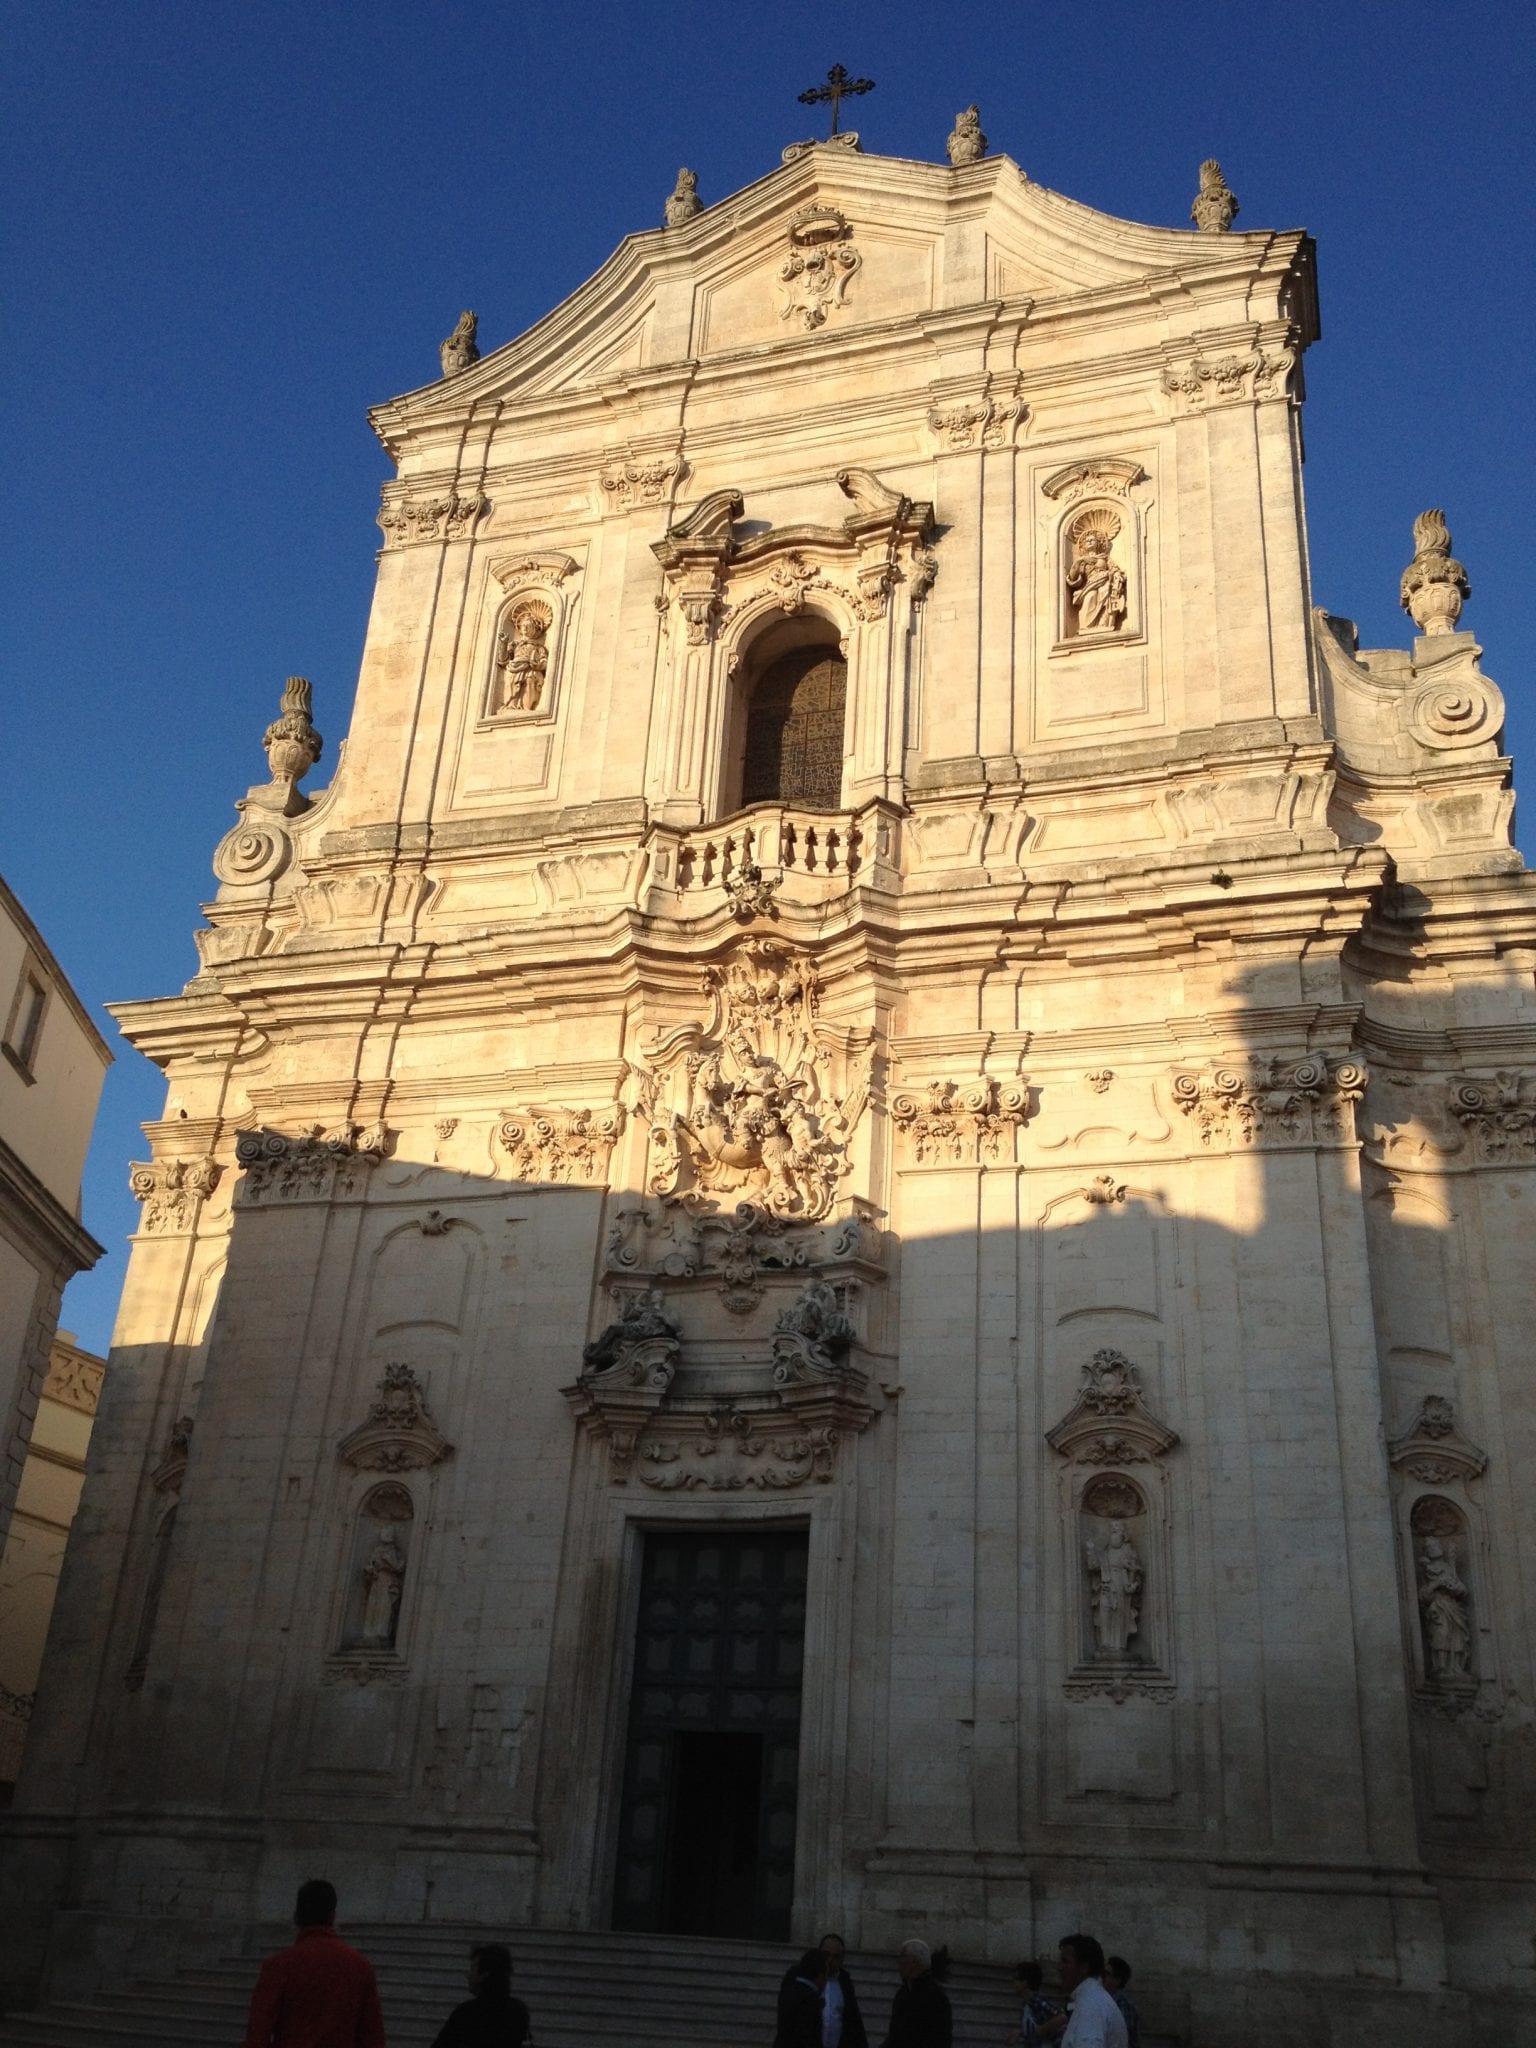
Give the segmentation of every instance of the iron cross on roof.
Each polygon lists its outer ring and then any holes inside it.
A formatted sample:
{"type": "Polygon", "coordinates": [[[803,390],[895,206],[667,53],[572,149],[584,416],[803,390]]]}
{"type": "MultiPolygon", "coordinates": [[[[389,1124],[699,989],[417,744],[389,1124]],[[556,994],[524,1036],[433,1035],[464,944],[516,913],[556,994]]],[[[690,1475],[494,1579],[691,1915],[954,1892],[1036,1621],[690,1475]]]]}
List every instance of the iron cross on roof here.
{"type": "Polygon", "coordinates": [[[799,103],[810,105],[830,102],[832,107],[832,121],[831,132],[834,137],[839,133],[840,102],[845,97],[861,95],[874,88],[875,81],[867,79],[851,79],[845,67],[839,64],[830,69],[825,84],[808,89],[798,96],[799,103]]]}

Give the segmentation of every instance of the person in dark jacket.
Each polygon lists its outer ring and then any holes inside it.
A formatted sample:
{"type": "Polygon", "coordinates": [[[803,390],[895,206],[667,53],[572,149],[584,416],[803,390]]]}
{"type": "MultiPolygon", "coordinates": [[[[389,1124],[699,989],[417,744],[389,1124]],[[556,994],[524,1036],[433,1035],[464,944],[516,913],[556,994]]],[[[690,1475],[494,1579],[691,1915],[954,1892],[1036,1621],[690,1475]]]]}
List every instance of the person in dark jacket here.
{"type": "Polygon", "coordinates": [[[822,1995],[826,1979],[826,1960],[819,1948],[805,1951],[791,1973],[787,1973],[779,1989],[774,2048],[821,2048],[822,1995]]]}
{"type": "Polygon", "coordinates": [[[903,1943],[897,1960],[902,1982],[893,1999],[890,2024],[883,2048],[952,2048],[952,2014],[949,1999],[932,1975],[932,1954],[927,1944],[914,1938],[903,1943]]]}
{"type": "Polygon", "coordinates": [[[454,2010],[434,2041],[433,2048],[523,2048],[529,2037],[530,2019],[527,2007],[511,1994],[512,1956],[503,1944],[481,1944],[471,1949],[468,1980],[473,1996],[454,2010]]]}
{"type": "Polygon", "coordinates": [[[868,2048],[867,2035],[852,1978],[843,1966],[846,1948],[840,1933],[823,1934],[819,1946],[828,1966],[823,1996],[822,2048],[868,2048]]]}

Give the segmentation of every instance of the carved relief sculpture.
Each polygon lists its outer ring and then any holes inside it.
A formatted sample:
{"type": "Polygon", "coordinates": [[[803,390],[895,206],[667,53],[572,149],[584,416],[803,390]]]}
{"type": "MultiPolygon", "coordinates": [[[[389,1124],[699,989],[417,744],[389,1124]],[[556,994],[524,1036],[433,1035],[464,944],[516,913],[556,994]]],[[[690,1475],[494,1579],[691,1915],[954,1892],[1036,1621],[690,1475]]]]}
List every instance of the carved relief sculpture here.
{"type": "Polygon", "coordinates": [[[493,713],[538,711],[547,684],[550,655],[547,637],[554,619],[552,609],[540,600],[527,600],[515,606],[504,631],[498,636],[496,662],[500,680],[491,709],[493,713]]]}
{"type": "Polygon", "coordinates": [[[679,1351],[680,1329],[675,1320],[666,1313],[664,1295],[658,1287],[635,1293],[616,1294],[619,1316],[583,1348],[583,1362],[587,1372],[661,1389],[670,1384],[679,1351]]]}
{"type": "Polygon", "coordinates": [[[676,183],[664,206],[664,220],[667,227],[680,226],[698,215],[702,209],[697,187],[697,174],[690,169],[682,168],[678,171],[676,183]]]}
{"type": "Polygon", "coordinates": [[[1442,510],[1432,509],[1420,514],[1414,523],[1415,556],[1401,577],[1400,598],[1402,608],[1411,615],[1421,634],[1431,636],[1454,632],[1464,601],[1472,594],[1464,566],[1451,555],[1451,539],[1442,510]]]}
{"type": "Polygon", "coordinates": [[[1475,1159],[1493,1165],[1528,1161],[1536,1156],[1536,1077],[1516,1069],[1500,1069],[1491,1077],[1453,1077],[1448,1086],[1448,1107],[1471,1141],[1475,1159]]]}
{"type": "Polygon", "coordinates": [[[836,1373],[849,1351],[855,1335],[853,1323],[840,1306],[835,1288],[822,1278],[810,1278],[795,1301],[778,1315],[773,1339],[774,1377],[776,1385],[836,1373]]]}
{"type": "Polygon", "coordinates": [[[957,167],[977,161],[985,154],[988,144],[987,137],[982,133],[978,107],[973,104],[955,116],[955,125],[947,139],[947,152],[950,164],[957,167]]]}
{"type": "Polygon", "coordinates": [[[1067,556],[1064,577],[1070,611],[1069,631],[1072,637],[1120,631],[1127,616],[1127,577],[1111,551],[1122,528],[1121,516],[1109,506],[1090,506],[1073,521],[1067,530],[1067,556]]]}
{"type": "Polygon", "coordinates": [[[337,1450],[342,1460],[356,1469],[395,1472],[430,1468],[451,1455],[453,1449],[438,1428],[426,1404],[420,1380],[409,1365],[397,1362],[387,1365],[377,1384],[377,1395],[364,1422],[343,1439],[337,1450]]]}
{"type": "Polygon", "coordinates": [[[1100,1545],[1091,1538],[1085,1543],[1084,1556],[1090,1591],[1092,1624],[1096,1646],[1101,1655],[1118,1658],[1125,1656],[1131,1638],[1138,1633],[1140,1591],[1143,1580],[1141,1560],[1120,1519],[1110,1521],[1108,1539],[1100,1545]]]}
{"type": "Polygon", "coordinates": [[[851,238],[845,217],[834,209],[812,203],[791,213],[788,229],[789,253],[779,266],[778,302],[781,320],[798,319],[808,332],[824,325],[830,312],[844,305],[848,287],[863,261],[851,238]]]}
{"type": "Polygon", "coordinates": [[[710,1024],[664,1033],[635,1070],[637,1107],[651,1121],[650,1193],[666,1197],[690,1189],[702,1197],[745,1196],[775,1215],[813,1222],[828,1214],[848,1165],[848,1142],[868,1100],[868,1054],[851,1061],[840,1097],[833,1089],[829,1052],[818,1026],[819,981],[810,958],[765,939],[748,939],[728,962],[704,969],[704,984],[715,1004],[710,1024]]]}
{"type": "Polygon", "coordinates": [[[469,368],[481,358],[477,343],[478,315],[473,311],[465,310],[461,314],[454,330],[439,346],[443,377],[450,377],[469,368]]]}
{"type": "Polygon", "coordinates": [[[1191,207],[1191,217],[1201,233],[1224,233],[1230,231],[1232,223],[1240,209],[1236,197],[1224,180],[1220,165],[1216,160],[1206,160],[1201,164],[1199,174],[1199,189],[1191,207]]]}

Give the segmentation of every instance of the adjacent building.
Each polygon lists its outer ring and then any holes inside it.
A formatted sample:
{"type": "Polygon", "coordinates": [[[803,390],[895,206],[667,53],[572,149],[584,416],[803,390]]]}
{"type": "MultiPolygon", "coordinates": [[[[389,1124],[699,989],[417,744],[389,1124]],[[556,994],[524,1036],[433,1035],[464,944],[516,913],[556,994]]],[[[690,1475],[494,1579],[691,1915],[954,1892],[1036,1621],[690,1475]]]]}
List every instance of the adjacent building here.
{"type": "Polygon", "coordinates": [[[67,1925],[72,1983],[150,1938],[187,1954],[285,1906],[320,1854],[360,1917],[893,1942],[913,1932],[1007,1962],[1090,1922],[1207,2048],[1316,2037],[1386,2044],[1494,2001],[1506,2034],[1530,2016],[1536,1297],[1536,890],[1513,848],[1501,699],[1460,616],[1468,582],[1438,512],[1420,518],[1402,590],[1407,646],[1373,651],[1313,600],[1302,498],[1302,361],[1319,332],[1312,242],[1303,232],[1233,231],[1233,194],[1207,164],[1189,230],[1116,221],[1040,186],[986,144],[971,110],[940,164],[876,157],[843,134],[703,209],[691,180],[566,303],[482,360],[469,314],[444,346],[444,377],[373,414],[390,457],[375,597],[346,761],[318,796],[301,786],[323,754],[307,681],[291,680],[231,834],[189,987],[115,1012],[174,1098],[132,1180],[142,1206],[79,1531],[70,1550],[7,1853],[16,1975],[67,1925]]]}
{"type": "Polygon", "coordinates": [[[3,1550],[56,1331],[62,1292],[70,1278],[94,1265],[103,1250],[80,1223],[81,1180],[104,1075],[112,1058],[101,1035],[20,902],[0,879],[0,1004],[4,1004],[4,1028],[0,1043],[0,1546],[3,1550]]]}
{"type": "Polygon", "coordinates": [[[66,1542],[79,1503],[87,1450],[106,1362],[79,1347],[71,1332],[59,1331],[54,1340],[0,1565],[0,1805],[8,1805],[18,1774],[66,1542]]]}

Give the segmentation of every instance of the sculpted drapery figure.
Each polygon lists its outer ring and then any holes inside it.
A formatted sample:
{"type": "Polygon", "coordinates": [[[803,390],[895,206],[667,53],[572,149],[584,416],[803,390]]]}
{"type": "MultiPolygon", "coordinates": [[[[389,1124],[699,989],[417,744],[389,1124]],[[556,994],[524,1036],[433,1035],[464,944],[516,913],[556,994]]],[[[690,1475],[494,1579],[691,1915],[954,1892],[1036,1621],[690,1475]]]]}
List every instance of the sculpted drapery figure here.
{"type": "Polygon", "coordinates": [[[1425,1640],[1427,1673],[1432,1681],[1465,1679],[1470,1676],[1471,1642],[1468,1589],[1457,1573],[1454,1560],[1441,1539],[1433,1536],[1424,1539],[1418,1557],[1418,1597],[1425,1640]]]}
{"type": "Polygon", "coordinates": [[[546,688],[549,662],[548,634],[552,618],[544,606],[529,604],[518,607],[498,643],[498,660],[503,676],[500,700],[495,709],[503,711],[536,711],[546,688]]]}
{"type": "Polygon", "coordinates": [[[370,1549],[363,1568],[365,1595],[361,1633],[363,1641],[371,1647],[392,1648],[395,1642],[407,1560],[393,1530],[386,1530],[370,1549]]]}
{"type": "Polygon", "coordinates": [[[1109,1535],[1102,1548],[1091,1539],[1085,1544],[1085,1561],[1089,1579],[1094,1638],[1098,1653],[1107,1656],[1123,1656],[1139,1625],[1139,1594],[1143,1579],[1141,1560],[1121,1520],[1110,1522],[1109,1535]]]}
{"type": "Polygon", "coordinates": [[[1077,615],[1078,633],[1118,631],[1127,614],[1127,578],[1110,551],[1119,524],[1109,515],[1091,513],[1073,527],[1071,538],[1071,560],[1065,579],[1070,602],[1077,615]]]}

